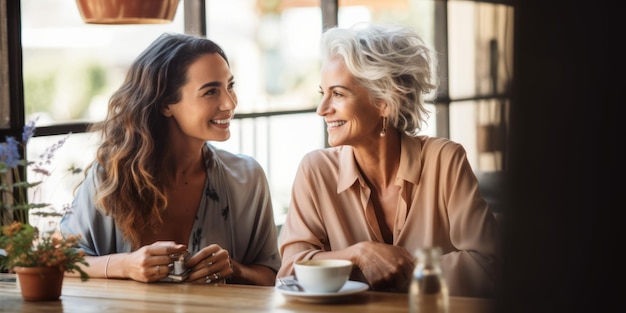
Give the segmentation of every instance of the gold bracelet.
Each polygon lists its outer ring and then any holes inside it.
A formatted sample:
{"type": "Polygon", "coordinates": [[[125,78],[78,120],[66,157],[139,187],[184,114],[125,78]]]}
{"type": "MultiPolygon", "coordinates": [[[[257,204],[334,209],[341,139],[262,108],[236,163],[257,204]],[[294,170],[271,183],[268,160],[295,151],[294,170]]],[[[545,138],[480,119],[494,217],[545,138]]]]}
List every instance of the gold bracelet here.
{"type": "Polygon", "coordinates": [[[108,268],[109,262],[111,258],[112,254],[109,254],[106,261],[105,268],[105,278],[109,279],[108,272],[108,268]]]}

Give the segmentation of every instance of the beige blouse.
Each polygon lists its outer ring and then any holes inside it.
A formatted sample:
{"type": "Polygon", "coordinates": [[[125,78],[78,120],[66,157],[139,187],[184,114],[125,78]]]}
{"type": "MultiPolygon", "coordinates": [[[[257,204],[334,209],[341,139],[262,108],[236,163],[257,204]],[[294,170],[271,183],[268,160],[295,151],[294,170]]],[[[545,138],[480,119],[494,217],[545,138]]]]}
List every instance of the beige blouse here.
{"type": "MultiPolygon", "coordinates": [[[[402,135],[400,164],[395,184],[401,188],[402,199],[398,202],[393,232],[393,244],[404,247],[411,253],[424,246],[440,246],[443,253],[441,260],[443,271],[451,296],[490,297],[494,295],[496,279],[499,272],[497,227],[495,218],[480,193],[477,180],[466,157],[463,146],[448,139],[423,136],[413,137],[402,135]]],[[[279,239],[282,265],[277,277],[293,275],[293,263],[298,260],[309,259],[318,252],[343,249],[361,241],[384,242],[370,199],[371,191],[357,167],[352,146],[340,146],[309,152],[302,160],[294,181],[290,206],[279,239]]]]}

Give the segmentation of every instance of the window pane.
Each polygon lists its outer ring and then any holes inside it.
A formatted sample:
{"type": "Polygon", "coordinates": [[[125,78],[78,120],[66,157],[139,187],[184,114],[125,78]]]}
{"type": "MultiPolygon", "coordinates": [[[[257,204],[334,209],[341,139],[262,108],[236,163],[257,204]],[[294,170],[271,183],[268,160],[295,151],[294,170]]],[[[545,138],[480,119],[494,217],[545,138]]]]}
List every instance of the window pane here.
{"type": "Polygon", "coordinates": [[[506,151],[506,142],[508,123],[508,100],[499,98],[499,94],[507,93],[512,76],[512,54],[513,10],[510,6],[488,3],[480,3],[468,1],[450,1],[448,5],[449,81],[450,96],[453,100],[461,98],[474,98],[487,97],[482,100],[470,100],[450,103],[450,138],[464,145],[467,151],[470,162],[476,172],[486,172],[501,171],[505,169],[506,151]]]}
{"type": "Polygon", "coordinates": [[[229,1],[215,0],[207,0],[207,36],[220,44],[230,58],[232,69],[236,79],[239,102],[237,112],[242,113],[313,108],[317,105],[318,98],[317,87],[319,83],[318,41],[321,33],[321,15],[319,6],[297,6],[281,5],[280,1],[233,0],[229,1]],[[232,14],[224,12],[237,12],[232,14]]]}
{"type": "MultiPolygon", "coordinates": [[[[84,177],[84,169],[95,157],[95,151],[98,139],[96,135],[89,133],[78,133],[66,135],[37,137],[31,138],[27,147],[27,157],[29,161],[36,163],[50,161],[50,164],[43,164],[44,168],[49,171],[49,176],[33,171],[33,166],[28,166],[27,177],[29,182],[43,181],[41,185],[29,189],[29,200],[34,203],[49,203],[53,211],[61,213],[64,207],[71,205],[74,190],[84,177]],[[64,142],[60,148],[54,148],[60,142],[64,142]]],[[[46,227],[51,218],[42,219],[32,215],[32,210],[30,216],[32,224],[40,223],[40,227],[46,227]]]]}
{"type": "Polygon", "coordinates": [[[451,98],[461,98],[490,93],[501,93],[507,91],[512,75],[513,8],[509,6],[486,3],[480,3],[468,1],[450,1],[448,6],[449,50],[449,60],[450,94],[451,98]]]}
{"type": "Polygon", "coordinates": [[[460,101],[451,103],[450,108],[450,138],[453,140],[462,144],[466,150],[469,161],[475,172],[494,171],[501,171],[505,169],[505,163],[506,139],[508,131],[508,101],[497,99],[488,99],[490,100],[460,101]]]}
{"type": "Polygon", "coordinates": [[[323,147],[325,143],[324,141],[325,127],[323,119],[313,112],[304,114],[282,115],[272,117],[235,120],[231,125],[231,138],[224,142],[215,142],[214,145],[232,152],[253,155],[265,170],[270,184],[272,200],[274,208],[276,223],[281,225],[288,208],[291,194],[291,187],[300,159],[308,152],[323,147]]]}
{"type": "Polygon", "coordinates": [[[174,21],[168,24],[112,25],[99,25],[83,23],[75,1],[61,0],[21,0],[24,90],[26,121],[39,116],[38,126],[79,121],[96,121],[104,118],[108,99],[114,90],[118,88],[124,78],[128,66],[136,56],[163,32],[183,32],[183,1],[180,2],[174,21]]]}
{"type": "Polygon", "coordinates": [[[434,15],[435,1],[413,0],[393,0],[384,2],[372,0],[351,0],[349,1],[339,1],[339,16],[338,23],[340,27],[348,27],[359,22],[372,22],[388,24],[401,24],[413,27],[431,47],[434,47],[434,15]]]}

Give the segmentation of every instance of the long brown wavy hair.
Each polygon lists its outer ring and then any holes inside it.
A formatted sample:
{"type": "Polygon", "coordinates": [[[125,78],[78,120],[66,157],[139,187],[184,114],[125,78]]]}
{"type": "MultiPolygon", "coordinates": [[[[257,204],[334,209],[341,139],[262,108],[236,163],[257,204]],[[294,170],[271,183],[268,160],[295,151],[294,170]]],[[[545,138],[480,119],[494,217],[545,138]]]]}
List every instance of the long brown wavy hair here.
{"type": "Polygon", "coordinates": [[[190,65],[202,55],[217,53],[228,62],[227,57],[219,45],[208,39],[190,35],[165,33],[159,37],[134,60],[121,87],[113,94],[109,101],[106,120],[91,125],[89,131],[101,131],[101,144],[96,151],[96,158],[89,168],[97,164],[100,183],[95,200],[96,206],[101,208],[113,217],[117,226],[134,248],[139,248],[141,235],[145,231],[157,231],[163,223],[161,213],[167,206],[167,198],[163,188],[165,180],[164,162],[166,130],[166,118],[160,113],[163,106],[180,101],[181,97],[180,89],[187,82],[187,71],[190,65]]]}

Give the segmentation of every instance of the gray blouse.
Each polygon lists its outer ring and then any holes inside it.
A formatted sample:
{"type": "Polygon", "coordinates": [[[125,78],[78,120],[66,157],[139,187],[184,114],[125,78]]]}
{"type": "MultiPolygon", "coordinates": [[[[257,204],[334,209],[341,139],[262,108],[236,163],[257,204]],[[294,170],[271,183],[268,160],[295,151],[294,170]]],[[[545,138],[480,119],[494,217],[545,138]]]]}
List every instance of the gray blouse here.
{"type": "MultiPolygon", "coordinates": [[[[193,255],[203,248],[214,243],[229,251],[231,258],[245,265],[264,265],[278,272],[281,262],[277,246],[277,230],[275,225],[269,187],[264,171],[258,162],[250,156],[235,154],[217,148],[208,143],[203,147],[207,171],[207,179],[204,192],[192,228],[188,244],[189,252],[193,255]]],[[[60,228],[63,235],[73,234],[81,236],[79,247],[88,255],[97,256],[131,251],[131,243],[123,239],[122,233],[117,229],[113,218],[94,206],[95,193],[99,183],[95,172],[98,167],[93,166],[78,190],[72,206],[72,210],[61,219],[60,228]]]]}

